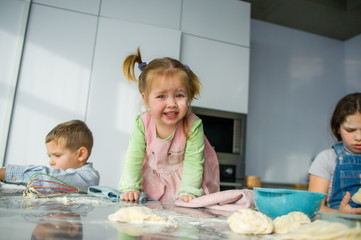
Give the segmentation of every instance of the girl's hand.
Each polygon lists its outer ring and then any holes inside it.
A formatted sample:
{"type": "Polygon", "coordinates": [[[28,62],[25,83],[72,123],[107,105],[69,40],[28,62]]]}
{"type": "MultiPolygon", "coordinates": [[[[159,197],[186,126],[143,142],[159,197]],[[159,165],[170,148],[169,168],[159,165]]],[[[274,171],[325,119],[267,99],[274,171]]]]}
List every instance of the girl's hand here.
{"type": "Polygon", "coordinates": [[[344,197],[340,204],[338,211],[339,213],[354,214],[361,214],[361,208],[352,208],[349,204],[349,202],[351,198],[351,194],[348,192],[347,192],[344,197]]]}
{"type": "Polygon", "coordinates": [[[188,202],[195,198],[194,196],[190,195],[183,195],[178,198],[184,201],[184,202],[188,202]]]}
{"type": "Polygon", "coordinates": [[[138,202],[140,194],[140,191],[130,191],[128,192],[123,192],[120,196],[121,200],[124,201],[133,201],[138,202]]]}

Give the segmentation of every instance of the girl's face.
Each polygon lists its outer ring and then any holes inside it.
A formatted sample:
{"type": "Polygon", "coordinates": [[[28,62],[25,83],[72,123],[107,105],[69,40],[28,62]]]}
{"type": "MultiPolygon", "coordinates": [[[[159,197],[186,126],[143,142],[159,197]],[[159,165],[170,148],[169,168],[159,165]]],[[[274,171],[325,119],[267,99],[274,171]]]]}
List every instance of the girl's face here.
{"type": "Polygon", "coordinates": [[[61,169],[65,170],[71,168],[75,169],[81,167],[82,163],[79,159],[79,152],[77,151],[72,151],[69,149],[65,147],[65,145],[60,142],[56,143],[55,141],[51,141],[47,143],[46,144],[47,151],[49,158],[50,158],[49,163],[52,168],[61,169]]]}
{"type": "Polygon", "coordinates": [[[344,144],[347,148],[348,149],[354,153],[359,154],[361,154],[361,113],[357,112],[357,113],[350,115],[346,116],[346,117],[344,121],[340,126],[339,131],[340,134],[344,144]]]}
{"type": "Polygon", "coordinates": [[[155,121],[159,137],[165,138],[169,136],[174,130],[178,122],[183,119],[187,112],[188,106],[188,101],[187,90],[183,81],[178,77],[160,77],[152,81],[151,88],[148,98],[146,100],[144,93],[142,95],[143,99],[147,105],[148,108],[150,108],[151,114],[155,121]],[[165,134],[160,134],[162,132],[165,134]]]}

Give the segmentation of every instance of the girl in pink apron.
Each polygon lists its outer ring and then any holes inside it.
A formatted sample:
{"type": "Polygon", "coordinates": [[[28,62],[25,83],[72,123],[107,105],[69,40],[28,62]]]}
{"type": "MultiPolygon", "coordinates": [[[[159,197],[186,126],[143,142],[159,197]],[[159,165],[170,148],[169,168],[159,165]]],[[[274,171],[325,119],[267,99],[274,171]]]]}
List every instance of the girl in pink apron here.
{"type": "Polygon", "coordinates": [[[191,101],[200,93],[200,83],[198,78],[188,67],[177,60],[170,58],[155,59],[147,64],[142,61],[139,47],[137,53],[127,57],[123,64],[123,70],[128,81],[138,82],[138,86],[140,92],[148,110],[137,117],[132,135],[130,139],[125,163],[120,182],[121,199],[127,201],[137,201],[141,192],[145,192],[149,199],[172,202],[179,198],[186,202],[203,195],[218,192],[220,184],[218,159],[215,152],[204,135],[202,121],[191,112],[191,101]],[[138,81],[134,75],[134,67],[136,63],[141,71],[138,81]]]}

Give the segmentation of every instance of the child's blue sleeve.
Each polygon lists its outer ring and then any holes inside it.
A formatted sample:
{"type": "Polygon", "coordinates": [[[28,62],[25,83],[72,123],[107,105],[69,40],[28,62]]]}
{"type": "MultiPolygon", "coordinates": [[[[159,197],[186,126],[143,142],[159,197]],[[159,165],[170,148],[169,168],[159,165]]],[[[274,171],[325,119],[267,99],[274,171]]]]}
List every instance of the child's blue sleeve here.
{"type": "MultiPolygon", "coordinates": [[[[8,183],[26,185],[31,177],[35,174],[42,173],[50,175],[78,188],[88,188],[89,186],[98,185],[100,180],[99,173],[93,168],[91,163],[87,163],[87,164],[80,168],[76,169],[69,169],[65,170],[52,168],[44,166],[36,165],[27,165],[23,166],[19,165],[8,165],[6,168],[6,172],[4,182],[8,183]]],[[[50,179],[45,175],[39,175],[36,179],[51,180],[55,179],[50,179]]]]}

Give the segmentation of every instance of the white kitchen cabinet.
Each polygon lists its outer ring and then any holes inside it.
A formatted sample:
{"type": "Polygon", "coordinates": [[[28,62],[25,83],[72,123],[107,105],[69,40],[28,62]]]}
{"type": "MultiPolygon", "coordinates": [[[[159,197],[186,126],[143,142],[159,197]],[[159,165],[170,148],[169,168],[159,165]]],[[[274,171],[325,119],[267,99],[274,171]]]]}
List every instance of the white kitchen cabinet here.
{"type": "Polygon", "coordinates": [[[0,164],[3,164],[7,139],[9,130],[12,109],[14,97],[15,94],[19,67],[23,48],[22,48],[24,40],[30,4],[30,2],[28,1],[0,0],[0,74],[0,142],[0,164]]]}
{"type": "MultiPolygon", "coordinates": [[[[125,158],[128,143],[133,127],[136,115],[144,111],[141,97],[136,82],[128,83],[124,76],[122,69],[122,65],[125,57],[132,53],[136,52],[138,45],[140,48],[143,60],[148,62],[156,58],[169,56],[168,57],[179,59],[180,46],[181,35],[180,31],[156,27],[148,25],[126,22],[115,19],[104,18],[100,17],[94,62],[86,121],[93,132],[95,142],[91,158],[100,173],[101,177],[100,184],[110,186],[117,188],[125,158]]],[[[139,76],[140,72],[136,66],[136,75],[139,76]]]]}
{"type": "Polygon", "coordinates": [[[85,120],[86,109],[96,32],[97,18],[92,16],[39,5],[32,4],[21,69],[16,96],[7,154],[6,163],[19,164],[37,164],[48,165],[44,143],[46,135],[56,124],[73,119],[85,120]]]}
{"type": "Polygon", "coordinates": [[[195,106],[247,114],[248,112],[248,99],[249,77],[249,48],[221,42],[183,34],[182,38],[181,61],[189,66],[200,79],[202,84],[202,90],[201,95],[198,99],[193,101],[193,105],[195,106]]]}
{"type": "Polygon", "coordinates": [[[146,0],[102,0],[101,12],[100,15],[106,17],[115,18],[130,22],[140,23],[179,30],[180,25],[181,13],[181,8],[182,0],[154,0],[150,1],[146,0]]]}
{"type": "Polygon", "coordinates": [[[78,12],[87,13],[91,14],[98,15],[99,11],[100,5],[101,0],[55,0],[57,1],[51,0],[34,0],[31,2],[59,8],[61,8],[76,11],[78,12]]]}
{"type": "Polygon", "coordinates": [[[182,18],[181,27],[182,32],[185,33],[215,40],[231,43],[242,46],[249,47],[250,45],[250,5],[249,3],[236,0],[221,0],[223,1],[215,0],[183,0],[182,18]]]}

